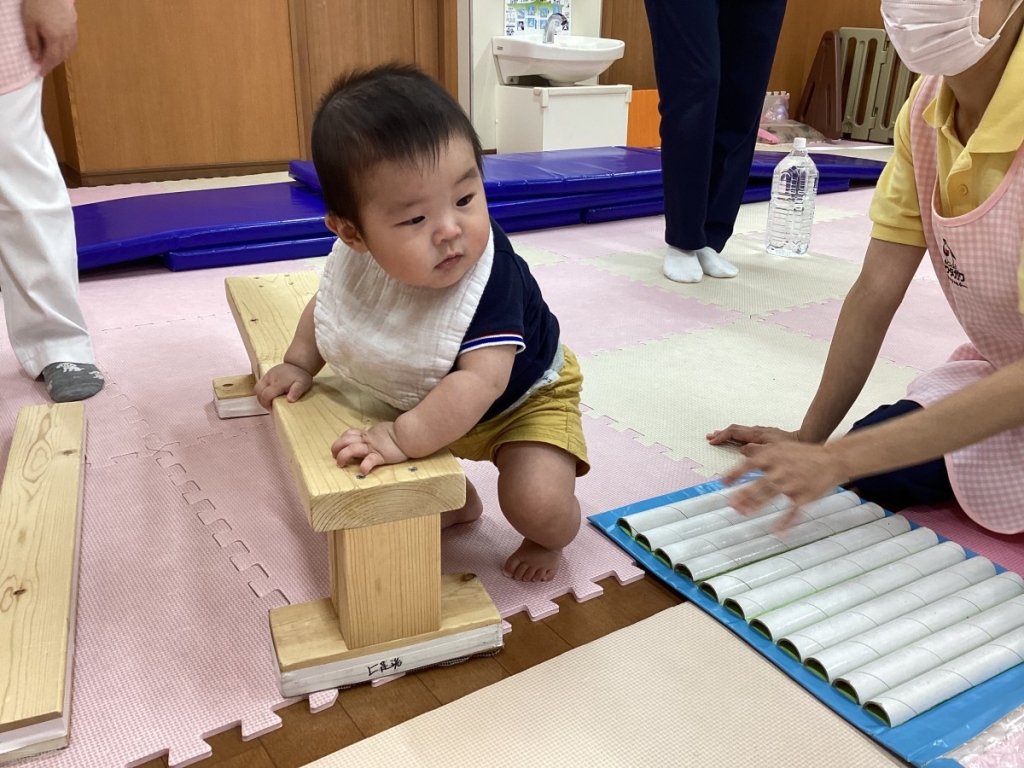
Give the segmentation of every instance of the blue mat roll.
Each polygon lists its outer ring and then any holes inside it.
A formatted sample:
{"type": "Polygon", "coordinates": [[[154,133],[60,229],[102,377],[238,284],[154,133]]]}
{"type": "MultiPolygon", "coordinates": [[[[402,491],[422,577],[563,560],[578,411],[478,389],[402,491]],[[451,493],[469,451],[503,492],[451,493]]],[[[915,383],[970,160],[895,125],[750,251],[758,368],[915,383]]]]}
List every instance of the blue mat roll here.
{"type": "Polygon", "coordinates": [[[329,236],[287,240],[217,246],[207,248],[175,249],[164,255],[160,261],[171,271],[182,271],[257,263],[262,263],[324,256],[330,253],[337,238],[331,233],[329,236]]]}
{"type": "Polygon", "coordinates": [[[77,206],[74,211],[80,270],[154,256],[173,250],[212,247],[251,242],[261,242],[321,237],[329,233],[324,223],[324,203],[321,197],[297,182],[171,193],[127,198],[77,206]]]}

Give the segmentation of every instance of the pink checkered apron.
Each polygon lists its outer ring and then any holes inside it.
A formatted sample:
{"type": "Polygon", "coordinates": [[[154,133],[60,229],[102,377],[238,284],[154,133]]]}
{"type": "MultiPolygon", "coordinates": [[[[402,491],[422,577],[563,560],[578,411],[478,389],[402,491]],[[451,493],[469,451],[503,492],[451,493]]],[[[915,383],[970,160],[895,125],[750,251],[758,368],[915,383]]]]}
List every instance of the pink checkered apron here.
{"type": "Polygon", "coordinates": [[[22,18],[22,10],[23,0],[0,0],[0,95],[17,90],[29,83],[39,76],[39,68],[30,55],[25,35],[25,30],[22,18]]]}
{"type": "MultiPolygon", "coordinates": [[[[1024,242],[1024,146],[1017,154],[1003,183],[977,210],[953,219],[941,217],[938,206],[936,131],[923,119],[923,111],[939,92],[939,78],[925,78],[912,108],[911,141],[923,227],[931,259],[944,294],[970,341],[956,349],[945,364],[918,377],[909,387],[907,397],[926,407],[1024,357],[1024,316],[1020,311],[1017,275],[1024,242]]],[[[1017,427],[944,457],[956,498],[969,517],[990,530],[1006,534],[1024,531],[1024,428],[1017,427]]]]}

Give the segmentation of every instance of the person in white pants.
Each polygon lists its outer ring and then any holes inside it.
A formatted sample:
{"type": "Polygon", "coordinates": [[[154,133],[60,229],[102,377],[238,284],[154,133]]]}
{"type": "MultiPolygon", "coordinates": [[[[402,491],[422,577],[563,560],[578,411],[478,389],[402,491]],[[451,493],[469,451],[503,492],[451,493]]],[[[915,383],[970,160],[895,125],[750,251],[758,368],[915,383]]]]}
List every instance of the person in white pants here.
{"type": "Polygon", "coordinates": [[[76,13],[70,0],[0,0],[0,289],[11,345],[22,367],[32,378],[42,377],[52,400],[59,402],[83,400],[101,391],[105,380],[95,365],[93,348],[78,301],[77,250],[70,199],[43,124],[41,108],[42,78],[64,59],[77,41],[76,13]]]}

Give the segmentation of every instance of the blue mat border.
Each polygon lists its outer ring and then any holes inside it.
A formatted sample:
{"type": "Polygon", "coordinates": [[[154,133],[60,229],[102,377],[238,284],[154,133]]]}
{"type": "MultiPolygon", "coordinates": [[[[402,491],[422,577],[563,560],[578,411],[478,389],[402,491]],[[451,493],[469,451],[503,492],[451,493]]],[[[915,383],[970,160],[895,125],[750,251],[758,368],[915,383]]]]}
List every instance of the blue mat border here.
{"type": "MultiPolygon", "coordinates": [[[[944,703],[898,727],[889,728],[812,673],[754,630],[743,620],[727,610],[704,593],[693,583],[677,574],[619,528],[616,523],[620,517],[722,489],[721,481],[710,481],[693,487],[639,502],[589,517],[590,522],[636,559],[639,564],[670,588],[715,618],[769,660],[810,693],[856,728],[915,766],[935,768],[960,764],[942,756],[965,743],[1024,702],[1024,663],[944,703]]],[[[977,554],[965,549],[970,557],[977,554]]],[[[1007,570],[997,565],[997,571],[1007,570]]]]}

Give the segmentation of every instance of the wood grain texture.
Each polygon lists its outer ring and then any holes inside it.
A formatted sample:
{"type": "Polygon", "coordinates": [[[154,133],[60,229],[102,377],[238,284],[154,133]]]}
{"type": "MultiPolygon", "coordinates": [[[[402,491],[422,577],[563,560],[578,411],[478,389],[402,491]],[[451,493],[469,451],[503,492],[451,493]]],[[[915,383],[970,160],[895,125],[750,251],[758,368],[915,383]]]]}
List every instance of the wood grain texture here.
{"type": "MultiPolygon", "coordinates": [[[[270,623],[279,665],[284,673],[365,655],[368,648],[352,649],[347,645],[338,626],[336,615],[329,599],[325,599],[277,608],[270,611],[270,623]]],[[[408,637],[379,644],[370,650],[385,653],[406,647],[413,642],[423,642],[499,623],[501,618],[481,582],[475,576],[463,574],[447,574],[441,577],[441,620],[439,629],[417,637],[408,637]]]]}
{"type": "Polygon", "coordinates": [[[394,61],[414,63],[441,82],[457,98],[458,77],[456,4],[454,0],[379,0],[374,3],[332,3],[309,0],[290,0],[294,42],[298,47],[297,58],[300,62],[296,77],[296,98],[301,114],[298,120],[303,143],[307,138],[317,103],[336,77],[350,69],[367,68],[394,61]]]}
{"type": "Polygon", "coordinates": [[[68,717],[74,641],[74,620],[84,461],[85,409],[82,402],[29,407],[20,409],[0,495],[0,734],[32,725],[68,717]]]}
{"type": "Polygon", "coordinates": [[[615,62],[599,78],[600,84],[631,84],[635,90],[649,90],[657,88],[654,69],[651,36],[647,17],[643,3],[636,0],[603,0],[601,18],[601,37],[621,40],[625,43],[624,56],[615,62]]]}
{"type": "Polygon", "coordinates": [[[215,379],[213,383],[215,398],[219,400],[227,400],[254,397],[255,393],[254,387],[256,379],[252,374],[242,374],[244,375],[222,377],[215,379]]]}
{"type": "Polygon", "coordinates": [[[293,76],[292,51],[287,0],[251,0],[242,4],[225,0],[177,0],[171,4],[150,0],[78,0],[79,43],[66,64],[78,157],[68,156],[68,163],[81,174],[153,168],[175,168],[283,161],[298,156],[299,146],[293,76]]]}
{"type": "MultiPolygon", "coordinates": [[[[395,419],[399,412],[356,389],[326,369],[315,378],[313,389],[295,404],[277,400],[273,412],[278,434],[312,527],[318,531],[354,528],[457,509],[465,503],[465,480],[460,466],[446,449],[429,457],[376,469],[362,477],[355,466],[337,468],[329,446],[348,428],[364,428],[379,421],[395,419]]],[[[227,297],[256,376],[282,361],[301,313],[318,286],[319,278],[313,271],[257,277],[226,278],[227,297]]]]}
{"type": "Polygon", "coordinates": [[[250,360],[254,377],[259,378],[274,366],[282,362],[302,312],[319,287],[319,276],[312,270],[292,273],[250,277],[228,277],[225,281],[228,302],[250,360]]]}
{"type": "Polygon", "coordinates": [[[823,34],[828,30],[851,27],[882,28],[879,0],[844,0],[840,2],[821,2],[817,0],[788,0],[787,11],[780,36],[775,60],[769,84],[769,90],[784,90],[790,93],[790,114],[794,113],[802,95],[803,89],[823,34]]]}
{"type": "Polygon", "coordinates": [[[441,576],[440,515],[398,520],[368,527],[334,531],[327,534],[333,539],[332,602],[337,611],[339,626],[347,647],[351,650],[437,631],[441,625],[441,576]]]}
{"type": "MultiPolygon", "coordinates": [[[[845,26],[878,28],[882,26],[878,0],[848,0],[825,2],[818,0],[788,0],[787,8],[768,89],[788,91],[791,95],[791,112],[795,110],[822,35],[825,31],[845,26]]],[[[656,89],[649,24],[642,4],[634,0],[604,0],[602,15],[602,36],[625,41],[624,57],[610,67],[599,79],[603,84],[630,83],[635,90],[656,89]]],[[[756,3],[743,12],[756,13],[756,3]]]]}

